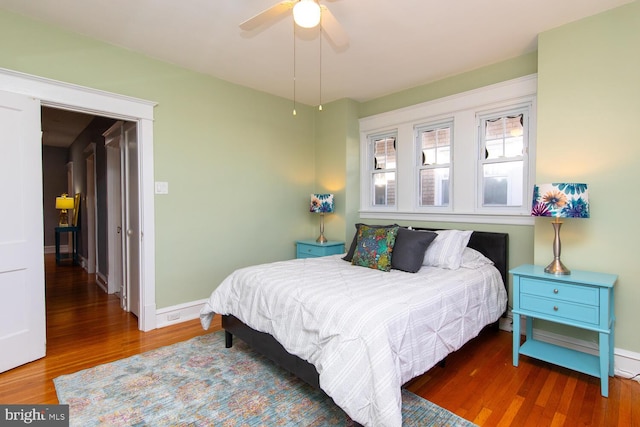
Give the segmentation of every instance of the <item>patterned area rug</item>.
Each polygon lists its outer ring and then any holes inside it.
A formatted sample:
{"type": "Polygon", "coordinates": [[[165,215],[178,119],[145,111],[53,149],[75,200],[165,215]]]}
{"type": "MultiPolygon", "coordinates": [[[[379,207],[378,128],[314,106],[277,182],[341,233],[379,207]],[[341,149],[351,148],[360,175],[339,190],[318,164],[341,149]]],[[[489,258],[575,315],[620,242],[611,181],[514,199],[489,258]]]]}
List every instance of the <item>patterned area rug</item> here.
{"type": "MultiPolygon", "coordinates": [[[[350,426],[355,425],[344,412],[324,393],[308,385],[253,351],[244,342],[236,339],[231,349],[224,349],[224,332],[217,332],[54,379],[56,390],[60,403],[70,405],[70,424],[74,426],[179,426],[193,425],[202,426],[350,426]]],[[[403,389],[403,426],[473,426],[473,424],[403,389]]]]}

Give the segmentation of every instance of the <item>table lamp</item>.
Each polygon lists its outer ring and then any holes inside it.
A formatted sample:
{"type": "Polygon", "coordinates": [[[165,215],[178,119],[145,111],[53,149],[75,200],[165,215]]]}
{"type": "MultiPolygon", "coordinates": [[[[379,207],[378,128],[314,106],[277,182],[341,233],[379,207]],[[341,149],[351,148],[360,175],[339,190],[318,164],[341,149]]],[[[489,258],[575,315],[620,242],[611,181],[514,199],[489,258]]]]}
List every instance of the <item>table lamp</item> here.
{"type": "Polygon", "coordinates": [[[321,218],[320,231],[320,236],[316,240],[316,242],[321,243],[325,243],[328,241],[324,236],[324,213],[332,213],[334,210],[334,194],[311,194],[310,212],[315,213],[319,213],[321,218]]]}
{"type": "Polygon", "coordinates": [[[559,218],[589,218],[589,212],[588,191],[587,184],[581,183],[554,183],[550,184],[534,185],[533,199],[531,216],[554,217],[552,223],[555,233],[553,247],[554,260],[545,268],[545,272],[557,275],[566,275],[570,274],[570,270],[561,262],[560,257],[561,251],[560,230],[562,223],[559,218]]]}
{"type": "Polygon", "coordinates": [[[56,209],[60,209],[59,226],[62,227],[69,227],[68,220],[68,210],[74,208],[74,198],[68,197],[66,193],[63,193],[60,197],[56,197],[56,209]]]}

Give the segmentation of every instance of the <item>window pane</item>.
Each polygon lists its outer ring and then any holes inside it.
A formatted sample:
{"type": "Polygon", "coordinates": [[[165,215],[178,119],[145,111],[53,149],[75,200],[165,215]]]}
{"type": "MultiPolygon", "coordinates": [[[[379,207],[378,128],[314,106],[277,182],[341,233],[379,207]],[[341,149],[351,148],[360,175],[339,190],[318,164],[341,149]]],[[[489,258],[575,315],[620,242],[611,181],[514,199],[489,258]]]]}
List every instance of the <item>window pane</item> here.
{"type": "Polygon", "coordinates": [[[423,155],[422,165],[447,164],[450,162],[450,140],[451,136],[450,127],[434,129],[421,132],[420,134],[421,140],[421,147],[423,155]]]}
{"type": "Polygon", "coordinates": [[[373,206],[391,206],[395,205],[396,188],[395,173],[393,172],[386,172],[382,173],[373,173],[374,195],[373,206]]]}
{"type": "Polygon", "coordinates": [[[487,164],[483,165],[483,206],[522,206],[523,200],[523,161],[514,161],[501,163],[487,164]]]}
{"type": "Polygon", "coordinates": [[[373,141],[374,159],[374,169],[378,170],[381,169],[395,169],[396,165],[396,161],[395,138],[383,138],[373,141]]]}
{"type": "Polygon", "coordinates": [[[513,157],[522,155],[524,143],[523,114],[516,116],[507,116],[495,119],[485,120],[485,159],[495,159],[503,157],[513,157]]]}
{"type": "Polygon", "coordinates": [[[448,206],[449,202],[449,168],[437,168],[433,169],[420,170],[420,202],[421,206],[448,206]]]}

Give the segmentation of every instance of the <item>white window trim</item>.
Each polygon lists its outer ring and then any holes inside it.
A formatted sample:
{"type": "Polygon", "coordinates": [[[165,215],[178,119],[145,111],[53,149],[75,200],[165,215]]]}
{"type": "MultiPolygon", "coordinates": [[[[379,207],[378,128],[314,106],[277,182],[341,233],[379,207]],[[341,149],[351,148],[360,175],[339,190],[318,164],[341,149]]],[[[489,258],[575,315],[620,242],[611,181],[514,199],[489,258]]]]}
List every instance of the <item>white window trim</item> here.
{"type": "MultiPolygon", "coordinates": [[[[369,203],[376,212],[397,212],[397,207],[398,167],[396,158],[396,167],[392,170],[396,173],[396,202],[392,205],[383,205],[373,206],[374,190],[372,186],[371,179],[372,171],[371,166],[374,156],[371,142],[374,139],[388,137],[396,138],[396,145],[398,140],[398,136],[397,129],[392,128],[383,130],[373,133],[369,133],[365,136],[365,140],[362,148],[361,163],[360,167],[367,191],[361,191],[361,207],[369,203]]],[[[396,147],[396,156],[397,158],[398,152],[396,147]]]]}
{"type": "MultiPolygon", "coordinates": [[[[377,170],[371,166],[377,161],[375,154],[374,141],[389,138],[394,139],[394,148],[397,158],[397,149],[395,149],[397,142],[397,132],[393,131],[386,133],[369,135],[367,146],[368,151],[367,156],[367,166],[369,173],[368,183],[372,184],[373,176],[377,173],[395,173],[396,177],[396,188],[397,186],[397,160],[394,168],[388,168],[388,159],[385,159],[385,168],[377,170]]],[[[378,205],[377,207],[385,209],[396,209],[397,201],[390,205],[378,205]]],[[[372,201],[375,197],[375,183],[373,185],[369,187],[371,192],[370,196],[372,201]]],[[[397,197],[397,187],[395,190],[396,195],[397,197]]]]}
{"type": "Polygon", "coordinates": [[[360,119],[361,179],[360,216],[366,219],[416,220],[446,222],[527,225],[534,224],[525,201],[531,199],[535,172],[536,110],[537,74],[522,77],[412,106],[360,119]],[[530,102],[529,127],[529,159],[523,209],[517,212],[495,208],[478,208],[478,166],[477,113],[485,113],[492,110],[507,109],[530,102]],[[454,118],[454,136],[452,157],[451,190],[450,210],[444,211],[440,208],[420,207],[417,198],[415,133],[415,128],[423,124],[446,120],[454,118]],[[393,209],[372,206],[370,184],[368,179],[367,154],[369,136],[397,131],[396,205],[393,209]],[[455,142],[472,139],[475,148],[472,153],[463,152],[469,148],[455,142]],[[460,173],[470,175],[464,177],[464,185],[460,185],[460,173]],[[466,186],[467,182],[476,184],[466,186]]]}
{"type": "Polygon", "coordinates": [[[453,190],[452,169],[454,162],[455,119],[452,116],[447,118],[423,123],[414,124],[414,146],[415,156],[413,166],[415,171],[414,176],[415,187],[414,191],[415,201],[415,211],[425,211],[433,213],[448,213],[452,212],[452,200],[453,190]],[[422,151],[418,142],[418,133],[427,128],[441,127],[450,125],[451,137],[449,161],[447,166],[449,173],[449,203],[444,206],[424,206],[421,204],[420,171],[422,168],[422,151]]]}
{"type": "Polygon", "coordinates": [[[535,140],[536,133],[535,126],[531,125],[536,123],[535,112],[535,98],[529,99],[522,103],[510,105],[508,108],[494,109],[487,111],[478,111],[476,118],[479,140],[481,137],[480,123],[487,117],[499,114],[505,115],[512,112],[515,114],[519,112],[525,115],[527,122],[526,128],[528,132],[525,145],[525,152],[522,157],[524,170],[523,173],[526,178],[523,184],[523,207],[496,207],[482,206],[483,200],[482,190],[483,180],[483,171],[481,165],[481,156],[482,158],[480,139],[476,145],[477,152],[476,179],[477,188],[476,195],[477,199],[476,204],[477,211],[489,214],[502,215],[530,215],[530,207],[527,201],[532,201],[532,191],[534,183],[534,175],[531,170],[533,166],[532,162],[535,160],[535,140]]]}

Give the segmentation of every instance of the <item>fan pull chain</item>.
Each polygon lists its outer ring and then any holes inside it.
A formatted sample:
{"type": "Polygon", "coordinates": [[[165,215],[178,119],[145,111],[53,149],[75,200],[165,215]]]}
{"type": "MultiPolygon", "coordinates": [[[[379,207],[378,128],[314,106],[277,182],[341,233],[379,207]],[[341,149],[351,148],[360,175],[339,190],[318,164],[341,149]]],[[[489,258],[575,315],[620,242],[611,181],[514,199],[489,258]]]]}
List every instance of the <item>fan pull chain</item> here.
{"type": "Polygon", "coordinates": [[[321,23],[319,30],[319,102],[318,111],[322,111],[323,107],[322,106],[322,35],[323,37],[322,30],[322,25],[321,23]]]}
{"type": "Polygon", "coordinates": [[[295,25],[296,27],[295,21],[291,21],[293,22],[293,116],[297,116],[296,107],[296,44],[295,25]]]}

